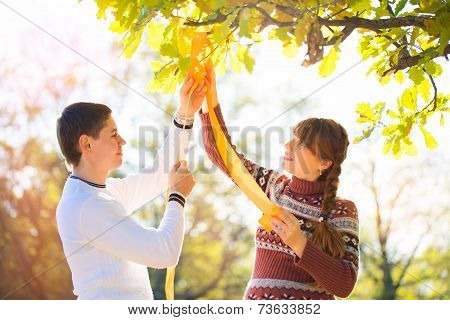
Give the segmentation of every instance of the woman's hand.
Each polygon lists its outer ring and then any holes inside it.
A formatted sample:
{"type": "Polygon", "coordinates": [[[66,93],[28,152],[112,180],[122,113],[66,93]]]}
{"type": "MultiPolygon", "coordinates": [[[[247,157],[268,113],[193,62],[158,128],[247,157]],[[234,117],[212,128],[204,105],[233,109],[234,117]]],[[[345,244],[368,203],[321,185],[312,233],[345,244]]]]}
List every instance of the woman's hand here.
{"type": "Polygon", "coordinates": [[[180,90],[180,106],[178,110],[178,114],[183,117],[187,117],[190,118],[194,117],[195,113],[199,110],[204,100],[206,92],[206,83],[204,79],[199,83],[197,87],[192,93],[190,100],[189,99],[189,95],[191,89],[194,84],[195,80],[188,74],[185,78],[182,86],[180,90]],[[187,107],[188,100],[189,100],[189,105],[187,107]]]}
{"type": "MultiPolygon", "coordinates": [[[[213,63],[209,59],[206,64],[206,79],[207,85],[209,85],[211,92],[212,100],[212,104],[213,108],[217,106],[218,102],[217,92],[215,74],[213,63]]],[[[202,112],[204,113],[208,113],[208,108],[206,103],[202,107],[202,112]]]]}
{"type": "Polygon", "coordinates": [[[285,244],[289,246],[296,254],[300,258],[302,255],[307,241],[306,237],[302,235],[300,226],[299,222],[295,216],[287,211],[283,210],[279,217],[271,217],[272,221],[270,224],[274,231],[278,234],[285,244]]]}

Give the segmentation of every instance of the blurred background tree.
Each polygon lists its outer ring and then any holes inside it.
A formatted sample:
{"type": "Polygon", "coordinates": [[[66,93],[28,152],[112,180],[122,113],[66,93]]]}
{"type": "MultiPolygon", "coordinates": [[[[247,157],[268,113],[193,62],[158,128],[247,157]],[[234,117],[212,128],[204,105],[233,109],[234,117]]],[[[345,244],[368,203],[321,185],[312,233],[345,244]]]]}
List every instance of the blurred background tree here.
{"type": "Polygon", "coordinates": [[[48,71],[45,65],[35,64],[33,70],[20,62],[30,60],[30,51],[24,50],[22,56],[10,60],[2,59],[1,64],[8,67],[0,69],[0,76],[2,80],[0,107],[0,282],[0,295],[4,297],[13,293],[9,298],[16,299],[68,299],[73,297],[70,273],[68,266],[64,261],[64,256],[56,228],[55,211],[67,175],[64,163],[51,142],[41,136],[42,130],[48,129],[48,115],[56,110],[48,106],[56,106],[65,101],[64,96],[76,86],[83,86],[82,81],[73,77],[70,67],[58,75],[48,71]],[[52,265],[56,266],[19,290],[15,291],[19,287],[52,265]],[[33,76],[36,71],[39,77],[33,76]],[[28,81],[20,81],[25,77],[28,81]]]}
{"type": "Polygon", "coordinates": [[[361,254],[362,271],[352,298],[371,299],[447,299],[450,293],[448,278],[449,268],[448,260],[449,250],[449,238],[445,231],[449,229],[450,215],[448,199],[435,196],[436,192],[443,195],[450,192],[446,177],[449,173],[448,168],[439,156],[421,161],[413,167],[407,163],[396,164],[392,167],[381,166],[372,160],[364,164],[358,163],[352,164],[353,168],[360,171],[360,181],[358,191],[366,194],[365,198],[372,203],[373,213],[370,220],[364,221],[362,233],[361,254]],[[389,188],[384,183],[381,176],[391,176],[389,188]]]}

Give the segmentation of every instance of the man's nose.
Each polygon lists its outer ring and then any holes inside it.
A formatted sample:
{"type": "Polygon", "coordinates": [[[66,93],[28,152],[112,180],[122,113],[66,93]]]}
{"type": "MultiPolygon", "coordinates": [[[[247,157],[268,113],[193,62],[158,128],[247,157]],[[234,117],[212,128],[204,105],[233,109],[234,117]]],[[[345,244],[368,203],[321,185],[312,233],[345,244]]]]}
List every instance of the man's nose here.
{"type": "Polygon", "coordinates": [[[125,145],[126,143],[126,142],[120,135],[120,143],[119,141],[120,145],[125,145]]]}

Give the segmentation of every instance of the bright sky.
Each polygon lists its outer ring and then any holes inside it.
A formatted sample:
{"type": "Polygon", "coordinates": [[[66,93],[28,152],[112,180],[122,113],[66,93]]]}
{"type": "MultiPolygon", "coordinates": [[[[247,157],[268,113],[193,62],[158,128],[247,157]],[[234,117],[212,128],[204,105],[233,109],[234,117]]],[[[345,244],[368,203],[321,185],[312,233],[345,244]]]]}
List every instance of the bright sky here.
{"type": "MultiPolygon", "coordinates": [[[[123,135],[130,141],[139,137],[137,126],[155,122],[155,118],[162,119],[163,113],[141,96],[156,102],[160,97],[145,93],[146,82],[151,76],[148,61],[140,59],[137,55],[129,60],[111,53],[111,44],[118,39],[108,29],[104,21],[97,20],[95,3],[90,0],[80,2],[73,0],[16,1],[0,0],[0,7],[0,46],[2,50],[0,57],[13,61],[25,55],[29,60],[19,62],[27,69],[20,79],[28,81],[29,87],[38,86],[40,70],[35,63],[40,61],[56,74],[75,63],[74,74],[88,80],[82,90],[72,92],[66,102],[85,101],[105,102],[114,109],[119,127],[123,135]],[[139,67],[139,75],[131,75],[128,85],[140,94],[134,92],[124,95],[125,87],[119,84],[112,86],[110,76],[105,72],[125,70],[129,63],[139,67]],[[80,58],[74,51],[82,55],[87,59],[80,58]]],[[[360,60],[354,37],[345,41],[337,68],[330,78],[320,78],[315,65],[306,69],[300,66],[304,50],[296,58],[289,60],[282,55],[279,43],[268,43],[253,50],[256,64],[253,74],[228,74],[218,81],[219,98],[230,126],[253,126],[260,127],[279,115],[281,111],[323,86],[308,100],[306,109],[295,108],[271,122],[268,130],[281,127],[284,141],[289,139],[290,127],[303,117],[315,116],[332,118],[343,124],[348,130],[351,140],[362,130],[356,123],[355,105],[359,102],[373,102],[384,101],[393,105],[402,88],[393,82],[385,86],[380,85],[375,77],[366,78],[365,74],[369,68],[368,62],[359,64],[343,75],[338,76],[360,60]],[[230,106],[246,96],[254,100],[236,115],[229,114],[230,106]],[[337,76],[337,81],[325,84],[337,76]]],[[[440,118],[436,117],[426,125],[440,143],[439,149],[432,151],[426,149],[420,132],[414,132],[420,154],[413,159],[403,158],[400,162],[381,154],[381,144],[375,141],[352,145],[342,174],[340,194],[355,201],[359,209],[362,227],[366,224],[373,211],[373,202],[366,190],[358,185],[360,176],[354,169],[355,162],[365,166],[369,158],[374,160],[383,172],[376,177],[389,195],[391,181],[401,167],[408,165],[414,168],[411,172],[427,159],[437,159],[434,169],[425,173],[423,192],[425,206],[443,202],[439,193],[430,194],[428,185],[433,184],[448,191],[448,182],[438,172],[447,172],[450,154],[448,129],[438,126],[440,118]]],[[[283,143],[270,134],[271,139],[269,156],[264,157],[261,164],[278,169],[283,152],[283,143]]],[[[42,134],[55,141],[53,125],[58,115],[53,107],[42,134]],[[48,131],[48,123],[52,123],[52,129],[48,131]]],[[[448,88],[450,70],[447,63],[443,63],[444,73],[436,83],[440,89],[448,88]]],[[[255,227],[257,211],[242,196],[240,200],[255,214],[247,222],[255,227]]],[[[137,164],[137,151],[129,151],[124,160],[137,164]]],[[[419,225],[407,231],[408,236],[413,240],[422,229],[419,225]]],[[[418,206],[417,201],[404,210],[406,214],[418,206]]],[[[414,244],[404,240],[399,246],[405,245],[405,251],[414,244]]],[[[10,102],[18,97],[11,95],[0,97],[10,102]]],[[[178,95],[162,98],[177,103],[178,95]]],[[[199,141],[198,121],[193,145],[199,141]]],[[[197,156],[203,156],[201,148],[196,147],[197,156]]],[[[234,138],[240,134],[235,131],[234,138]]],[[[430,236],[428,242],[433,240],[430,236]]]]}

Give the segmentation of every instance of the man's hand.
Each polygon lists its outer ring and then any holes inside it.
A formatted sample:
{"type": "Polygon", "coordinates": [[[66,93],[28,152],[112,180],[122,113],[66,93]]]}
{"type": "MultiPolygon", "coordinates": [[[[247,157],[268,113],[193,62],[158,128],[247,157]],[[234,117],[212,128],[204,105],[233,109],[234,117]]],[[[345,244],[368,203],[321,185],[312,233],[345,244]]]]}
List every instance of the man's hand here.
{"type": "Polygon", "coordinates": [[[191,172],[190,172],[186,161],[180,161],[174,165],[171,170],[169,176],[169,184],[170,192],[176,191],[182,194],[186,198],[188,197],[192,190],[196,182],[191,172]]]}
{"type": "Polygon", "coordinates": [[[188,73],[183,82],[183,84],[180,90],[180,106],[178,110],[178,114],[183,117],[187,117],[190,118],[194,117],[195,113],[199,110],[205,98],[206,90],[205,80],[201,81],[196,88],[192,93],[190,100],[189,99],[189,95],[192,87],[195,81],[188,73]],[[189,100],[189,105],[187,105],[188,101],[189,100]]]}

